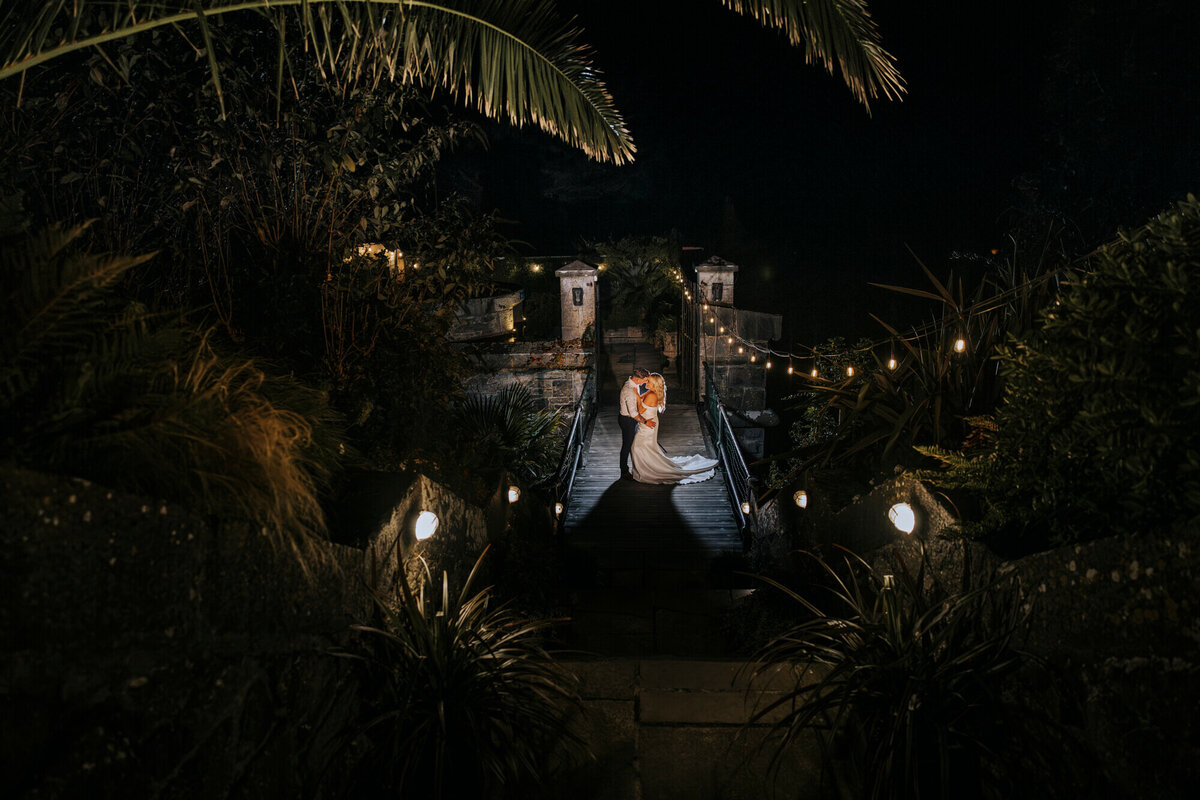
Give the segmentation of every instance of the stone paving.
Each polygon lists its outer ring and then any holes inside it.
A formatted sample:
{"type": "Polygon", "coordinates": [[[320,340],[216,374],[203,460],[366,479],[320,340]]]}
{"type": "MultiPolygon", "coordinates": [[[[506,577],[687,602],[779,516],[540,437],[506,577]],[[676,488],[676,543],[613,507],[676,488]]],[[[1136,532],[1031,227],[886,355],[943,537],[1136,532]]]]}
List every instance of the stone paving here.
{"type": "Polygon", "coordinates": [[[756,711],[778,698],[792,677],[772,670],[751,682],[752,670],[737,660],[607,659],[563,662],[580,680],[585,710],[578,723],[597,760],[566,775],[550,795],[588,800],[674,800],[745,800],[767,798],[815,799],[830,796],[821,783],[818,755],[814,742],[806,736],[791,746],[776,772],[769,767],[775,739],[769,723],[778,718],[786,706],[753,725],[747,724],[756,711]]]}

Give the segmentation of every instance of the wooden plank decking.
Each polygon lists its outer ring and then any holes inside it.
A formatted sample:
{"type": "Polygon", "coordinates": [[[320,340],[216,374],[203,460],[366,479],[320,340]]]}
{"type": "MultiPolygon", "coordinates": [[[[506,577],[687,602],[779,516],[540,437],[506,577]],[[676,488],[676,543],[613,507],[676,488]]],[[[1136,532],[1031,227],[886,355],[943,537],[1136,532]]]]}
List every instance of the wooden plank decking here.
{"type": "MultiPolygon", "coordinates": [[[[563,524],[573,622],[569,638],[574,647],[608,655],[718,655],[723,651],[722,615],[751,582],[737,572],[745,570],[743,547],[721,471],[707,482],[678,486],[649,485],[619,480],[618,458],[621,440],[615,405],[600,408],[581,469],[571,495],[563,524]]],[[[661,420],[660,441],[669,455],[714,454],[696,408],[686,405],[669,408],[661,420]]]]}

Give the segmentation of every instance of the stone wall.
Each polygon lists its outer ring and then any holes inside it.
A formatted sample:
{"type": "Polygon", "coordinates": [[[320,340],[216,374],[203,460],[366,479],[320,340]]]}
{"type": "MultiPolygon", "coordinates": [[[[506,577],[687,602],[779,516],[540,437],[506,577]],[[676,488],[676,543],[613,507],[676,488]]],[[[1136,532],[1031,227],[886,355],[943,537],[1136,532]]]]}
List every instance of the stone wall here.
{"type": "Polygon", "coordinates": [[[191,798],[315,796],[317,785],[338,785],[355,753],[342,748],[358,729],[363,692],[355,662],[332,654],[351,640],[350,624],[366,620],[372,603],[369,584],[384,592],[396,582],[400,563],[410,568],[416,555],[430,555],[436,571],[448,556],[469,566],[486,538],[484,513],[423,476],[386,476],[373,489],[380,510],[360,516],[368,527],[363,548],[316,540],[301,547],[308,572],[291,552],[277,552],[264,536],[244,525],[215,524],[170,503],[151,501],[84,481],[0,467],[0,619],[3,770],[11,796],[118,798],[157,796],[191,798]],[[442,519],[437,536],[415,548],[406,522],[415,509],[433,509],[442,519]]]}
{"type": "Polygon", "coordinates": [[[488,395],[497,394],[513,383],[524,385],[541,408],[553,410],[571,408],[583,398],[594,357],[594,351],[576,340],[571,342],[527,342],[493,345],[486,348],[473,348],[467,353],[477,371],[467,379],[465,387],[468,392],[488,395]]]}
{"type": "Polygon", "coordinates": [[[750,554],[757,569],[787,570],[797,548],[827,552],[837,543],[862,554],[879,569],[896,563],[897,558],[914,565],[924,551],[934,573],[948,586],[958,586],[992,570],[1016,578],[1031,622],[1023,647],[1046,661],[1056,675],[1064,706],[1077,708],[1070,728],[1094,752],[1108,777],[1128,798],[1185,798],[1200,779],[1200,724],[1191,710],[1200,707],[1200,559],[1200,520],[1172,532],[1110,537],[1003,562],[980,544],[940,537],[955,519],[921,483],[902,477],[887,481],[836,513],[819,493],[810,491],[808,509],[795,508],[791,487],[761,506],[750,554]],[[896,531],[887,520],[887,508],[902,500],[915,508],[922,541],[896,531]]]}
{"type": "Polygon", "coordinates": [[[492,338],[514,333],[520,313],[521,304],[524,299],[524,289],[490,297],[468,299],[456,310],[454,323],[445,337],[451,341],[467,341],[492,338]]]}

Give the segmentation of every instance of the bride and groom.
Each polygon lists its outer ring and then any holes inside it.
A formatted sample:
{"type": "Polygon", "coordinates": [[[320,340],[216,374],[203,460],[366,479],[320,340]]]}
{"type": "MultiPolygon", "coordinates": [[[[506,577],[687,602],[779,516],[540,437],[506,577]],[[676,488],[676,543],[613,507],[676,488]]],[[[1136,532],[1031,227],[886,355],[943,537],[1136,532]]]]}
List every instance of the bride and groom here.
{"type": "Polygon", "coordinates": [[[683,484],[703,481],[714,477],[717,461],[701,455],[669,457],[658,443],[658,417],[666,408],[666,394],[665,381],[660,374],[637,368],[621,389],[619,400],[619,423],[622,434],[622,446],[620,456],[621,479],[653,484],[683,484]],[[633,469],[626,470],[631,460],[633,469]]]}

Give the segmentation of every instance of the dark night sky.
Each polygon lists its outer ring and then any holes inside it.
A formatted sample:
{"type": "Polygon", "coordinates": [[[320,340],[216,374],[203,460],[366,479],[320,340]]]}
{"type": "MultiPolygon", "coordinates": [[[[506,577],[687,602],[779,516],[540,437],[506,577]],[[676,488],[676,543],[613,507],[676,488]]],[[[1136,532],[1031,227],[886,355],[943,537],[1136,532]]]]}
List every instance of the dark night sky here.
{"type": "Polygon", "coordinates": [[[957,0],[872,0],[870,7],[909,84],[903,103],[876,102],[869,118],[840,81],[805,63],[802,50],[789,47],[781,36],[723,9],[717,0],[690,0],[686,14],[655,0],[563,3],[575,11],[639,149],[634,166],[601,167],[541,134],[489,126],[490,152],[457,160],[449,183],[516,222],[507,232],[530,254],[572,253],[581,241],[678,231],[680,241],[739,263],[740,304],[787,314],[785,336],[812,343],[834,334],[878,333],[867,311],[903,324],[928,311],[866,282],[925,284],[908,246],[940,276],[973,268],[950,255],[1012,249],[1006,237],[1032,203],[1019,186],[1041,186],[1038,197],[1058,209],[1091,240],[1118,224],[1132,225],[1200,186],[1200,115],[1194,89],[1200,82],[1192,0],[957,0]],[[1080,173],[1068,191],[1062,175],[1080,173]]]}

